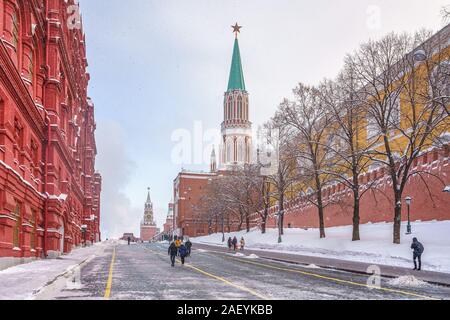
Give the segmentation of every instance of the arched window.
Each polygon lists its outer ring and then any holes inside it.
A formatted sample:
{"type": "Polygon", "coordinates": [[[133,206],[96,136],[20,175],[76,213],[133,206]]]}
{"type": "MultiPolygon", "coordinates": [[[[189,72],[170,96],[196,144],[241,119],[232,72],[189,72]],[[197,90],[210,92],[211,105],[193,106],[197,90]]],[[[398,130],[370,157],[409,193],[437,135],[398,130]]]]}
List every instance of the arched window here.
{"type": "Polygon", "coordinates": [[[29,79],[31,82],[32,84],[34,81],[34,56],[33,51],[31,51],[28,57],[28,69],[29,79]]]}
{"type": "Polygon", "coordinates": [[[16,220],[13,227],[13,237],[12,241],[14,249],[15,248],[20,248],[20,226],[22,225],[21,210],[21,205],[20,203],[16,201],[16,206],[13,215],[16,220]]]}
{"type": "Polygon", "coordinates": [[[36,237],[37,219],[37,214],[36,210],[33,209],[32,212],[31,221],[32,229],[31,227],[30,240],[30,248],[31,250],[35,250],[36,248],[36,237]]]}
{"type": "Polygon", "coordinates": [[[242,113],[242,96],[239,96],[238,99],[238,104],[237,111],[238,109],[238,114],[237,118],[241,119],[243,118],[242,113]]]}
{"type": "Polygon", "coordinates": [[[231,159],[232,149],[231,141],[228,139],[227,138],[226,145],[226,162],[228,162],[228,163],[232,161],[231,159]]]}
{"type": "Polygon", "coordinates": [[[249,139],[250,138],[246,137],[245,142],[245,148],[246,152],[245,157],[245,161],[246,163],[250,163],[250,146],[249,139]]]}
{"type": "Polygon", "coordinates": [[[245,145],[243,140],[241,139],[239,139],[238,148],[238,161],[240,162],[244,162],[245,160],[245,145]]]}
{"type": "Polygon", "coordinates": [[[4,113],[5,109],[4,102],[0,97],[0,124],[1,126],[4,122],[4,113]]]}
{"type": "Polygon", "coordinates": [[[12,15],[12,30],[11,28],[12,36],[12,43],[17,53],[19,42],[19,22],[18,15],[17,11],[14,11],[12,15]]]}

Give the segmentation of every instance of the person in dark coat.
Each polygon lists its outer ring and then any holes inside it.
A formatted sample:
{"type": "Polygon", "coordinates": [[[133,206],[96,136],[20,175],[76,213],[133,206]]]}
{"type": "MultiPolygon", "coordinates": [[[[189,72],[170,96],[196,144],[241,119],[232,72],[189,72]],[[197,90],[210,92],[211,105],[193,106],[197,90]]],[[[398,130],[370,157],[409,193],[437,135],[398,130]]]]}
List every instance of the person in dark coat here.
{"type": "Polygon", "coordinates": [[[128,245],[130,245],[131,239],[130,237],[127,238],[128,242],[128,245]]]}
{"type": "Polygon", "coordinates": [[[232,241],[233,246],[233,250],[235,251],[237,250],[237,246],[238,242],[237,237],[234,237],[232,241]]]}
{"type": "Polygon", "coordinates": [[[174,267],[175,265],[175,261],[178,251],[178,249],[174,241],[170,244],[170,245],[168,249],[168,253],[170,256],[171,262],[171,266],[174,267]]]}
{"type": "Polygon", "coordinates": [[[232,248],[232,239],[230,236],[228,239],[228,249],[231,250],[232,248]]]}
{"type": "Polygon", "coordinates": [[[421,267],[422,263],[421,258],[424,251],[424,246],[419,242],[417,238],[414,238],[411,247],[412,251],[413,249],[413,254],[414,266],[415,266],[414,270],[416,270],[421,271],[421,267]],[[417,260],[419,264],[417,266],[417,260]]]}
{"type": "Polygon", "coordinates": [[[188,239],[185,244],[187,251],[187,255],[189,258],[191,254],[192,242],[191,243],[189,239],[188,239]]]}
{"type": "Polygon", "coordinates": [[[178,250],[179,250],[179,253],[182,265],[186,264],[185,263],[185,259],[187,255],[187,251],[188,252],[186,247],[185,244],[181,244],[181,245],[178,250]]]}

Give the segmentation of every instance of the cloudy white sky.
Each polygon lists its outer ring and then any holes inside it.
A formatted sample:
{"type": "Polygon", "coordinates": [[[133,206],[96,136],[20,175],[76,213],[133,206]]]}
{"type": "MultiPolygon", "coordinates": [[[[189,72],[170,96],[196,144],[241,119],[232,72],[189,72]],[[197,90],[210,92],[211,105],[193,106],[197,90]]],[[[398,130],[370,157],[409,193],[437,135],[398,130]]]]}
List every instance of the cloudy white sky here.
{"type": "Polygon", "coordinates": [[[201,165],[178,164],[173,162],[171,155],[176,143],[172,141],[172,134],[184,128],[194,134],[195,122],[200,121],[204,131],[220,128],[223,95],[227,85],[233,45],[233,35],[230,26],[236,22],[244,26],[239,39],[247,88],[251,96],[251,118],[256,126],[268,120],[283,97],[290,97],[292,88],[300,81],[314,85],[324,77],[334,77],[341,67],[345,54],[357,49],[359,44],[390,32],[413,32],[421,28],[438,30],[444,26],[440,14],[442,7],[450,4],[450,0],[384,0],[348,0],[344,1],[326,0],[144,0],[80,0],[87,43],[91,79],[89,92],[96,106],[98,155],[97,166],[103,177],[102,210],[102,229],[104,237],[116,237],[125,232],[139,233],[139,223],[142,217],[147,187],[151,187],[157,223],[162,226],[173,191],[173,181],[181,167],[198,170],[208,168],[208,162],[201,165]]]}

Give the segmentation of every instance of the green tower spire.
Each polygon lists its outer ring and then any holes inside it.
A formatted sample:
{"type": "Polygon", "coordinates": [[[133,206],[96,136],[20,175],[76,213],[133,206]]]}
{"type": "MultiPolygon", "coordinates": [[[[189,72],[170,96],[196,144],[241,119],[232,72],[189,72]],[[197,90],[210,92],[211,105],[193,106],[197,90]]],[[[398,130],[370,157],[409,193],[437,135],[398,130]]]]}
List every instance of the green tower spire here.
{"type": "Polygon", "coordinates": [[[239,45],[237,37],[236,37],[234,46],[232,62],[229,81],[228,86],[228,91],[239,90],[246,91],[242,65],[240,53],[239,45]]]}

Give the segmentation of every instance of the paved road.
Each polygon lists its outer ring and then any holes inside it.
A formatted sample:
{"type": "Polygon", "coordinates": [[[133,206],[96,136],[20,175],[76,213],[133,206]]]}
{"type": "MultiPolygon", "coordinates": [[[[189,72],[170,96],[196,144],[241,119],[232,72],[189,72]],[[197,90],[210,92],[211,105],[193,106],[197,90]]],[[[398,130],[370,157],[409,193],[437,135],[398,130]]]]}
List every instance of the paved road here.
{"type": "Polygon", "coordinates": [[[423,299],[431,298],[450,299],[450,288],[431,285],[426,285],[418,288],[404,287],[395,287],[388,285],[386,279],[382,279],[381,289],[371,289],[367,287],[367,276],[332,270],[303,267],[296,265],[275,262],[255,257],[248,257],[209,250],[194,250],[186,265],[182,266],[178,263],[175,268],[170,267],[166,244],[141,244],[132,246],[122,245],[111,248],[109,254],[95,259],[83,268],[81,274],[81,288],[73,289],[65,289],[56,294],[55,299],[103,299],[107,297],[113,300],[155,299],[162,300],[192,300],[196,299],[215,300],[246,299],[250,300],[279,299],[423,299]]]}

